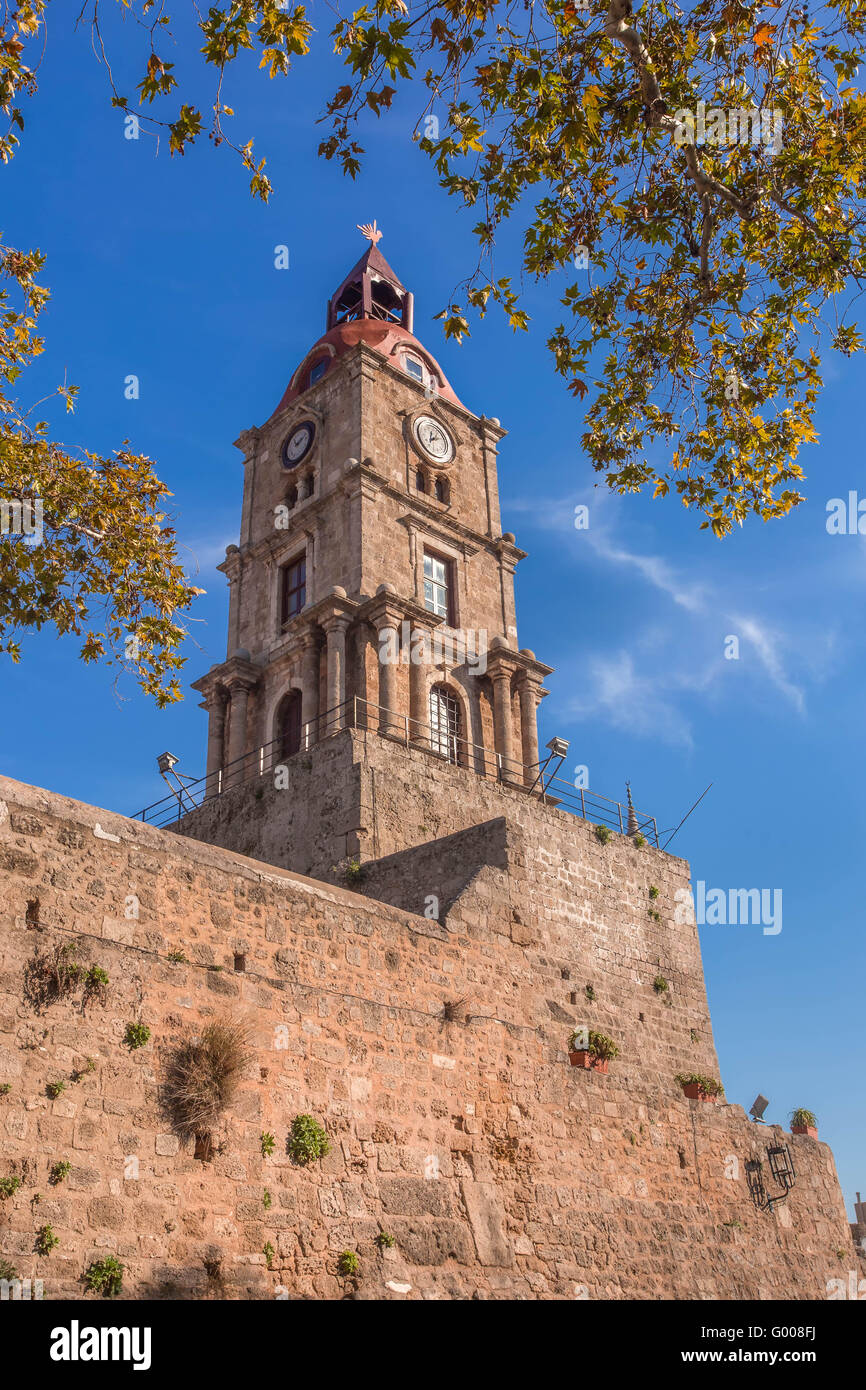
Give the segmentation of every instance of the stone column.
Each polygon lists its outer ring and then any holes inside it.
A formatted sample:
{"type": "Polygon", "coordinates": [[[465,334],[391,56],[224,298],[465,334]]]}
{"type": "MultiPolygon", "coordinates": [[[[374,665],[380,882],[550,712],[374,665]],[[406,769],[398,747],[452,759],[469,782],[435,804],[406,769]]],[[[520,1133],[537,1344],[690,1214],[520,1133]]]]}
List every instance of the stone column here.
{"type": "Polygon", "coordinates": [[[537,721],[537,709],[541,696],[539,684],[524,673],[519,684],[522,748],[522,756],[524,767],[524,778],[526,785],[531,786],[538,776],[539,768],[537,721]]]}
{"type": "Polygon", "coordinates": [[[374,618],[378,638],[377,657],[379,678],[378,705],[379,732],[385,734],[397,734],[400,730],[400,722],[397,712],[397,677],[398,663],[392,660],[382,660],[383,651],[393,656],[399,640],[400,622],[399,615],[389,609],[374,618]],[[383,640],[383,634],[392,630],[396,637],[383,640]]]}
{"type": "Polygon", "coordinates": [[[327,643],[327,667],[326,690],[327,727],[322,733],[333,733],[340,729],[346,721],[346,711],[343,707],[346,696],[345,661],[346,633],[350,620],[346,614],[335,614],[323,620],[327,643]]]}
{"type": "Polygon", "coordinates": [[[246,764],[238,761],[247,751],[246,745],[248,698],[250,682],[241,677],[235,677],[230,680],[229,688],[231,697],[229,731],[229,742],[227,762],[230,766],[224,778],[224,785],[238,786],[244,779],[249,769],[246,764]]]}
{"type": "Polygon", "coordinates": [[[514,775],[513,742],[513,732],[511,708],[511,687],[510,672],[501,669],[490,673],[493,687],[494,707],[494,732],[496,753],[500,755],[503,777],[510,777],[514,775]]]}
{"type": "Polygon", "coordinates": [[[224,757],[224,736],[226,716],[226,691],[221,687],[216,687],[208,695],[204,703],[209,715],[208,733],[205,796],[211,797],[220,793],[219,773],[223,765],[224,757]]]}
{"type": "Polygon", "coordinates": [[[426,630],[415,624],[412,629],[412,640],[410,641],[409,658],[410,723],[409,730],[410,739],[415,743],[428,744],[429,709],[426,701],[427,667],[422,660],[413,660],[413,656],[421,657],[421,639],[426,630]]]}
{"type": "Polygon", "coordinates": [[[302,709],[301,713],[302,727],[302,748],[308,748],[317,742],[322,733],[318,725],[319,707],[319,674],[320,668],[319,655],[318,628],[313,628],[304,635],[301,660],[302,709]]]}

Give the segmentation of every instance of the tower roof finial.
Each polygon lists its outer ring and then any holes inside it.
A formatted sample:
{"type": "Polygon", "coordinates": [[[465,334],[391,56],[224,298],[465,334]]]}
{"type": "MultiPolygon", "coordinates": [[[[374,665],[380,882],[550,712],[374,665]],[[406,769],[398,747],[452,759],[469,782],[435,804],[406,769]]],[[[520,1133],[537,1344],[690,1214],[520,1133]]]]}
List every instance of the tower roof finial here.
{"type": "Polygon", "coordinates": [[[383,234],[377,226],[375,218],[372,224],[357,224],[357,228],[365,238],[369,240],[373,246],[377,245],[383,234]]]}

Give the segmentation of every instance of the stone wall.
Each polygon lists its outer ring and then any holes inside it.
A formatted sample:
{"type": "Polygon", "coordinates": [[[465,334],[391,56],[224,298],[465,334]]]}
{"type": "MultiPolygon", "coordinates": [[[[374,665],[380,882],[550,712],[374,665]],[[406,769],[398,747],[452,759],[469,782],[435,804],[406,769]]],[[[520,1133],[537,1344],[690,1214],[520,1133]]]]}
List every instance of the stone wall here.
{"type": "Polygon", "coordinates": [[[830,1148],[809,1138],[785,1136],[797,1163],[797,1182],[788,1203],[759,1214],[749,1202],[743,1163],[780,1133],[751,1125],[739,1107],[684,1099],[672,1072],[699,1061],[714,1064],[699,958],[692,925],[669,923],[672,893],[687,873],[683,862],[620,842],[594,843],[591,828],[573,821],[569,844],[509,825],[503,851],[509,865],[482,862],[443,923],[10,781],[0,779],[0,1177],[19,1176],[22,1186],[0,1202],[0,1254],[22,1275],[44,1279],[46,1297],[80,1296],[82,1272],[91,1261],[113,1252],[126,1266],[124,1293],[134,1297],[274,1297],[282,1289],[292,1298],[822,1298],[855,1258],[830,1148]],[[180,1143],[161,1107],[161,1086],[174,1049],[209,1020],[233,1015],[252,1029],[253,1053],[241,1090],[214,1135],[217,1149],[210,1161],[180,1143]],[[97,963],[109,973],[106,1001],[81,1007],[80,993],[36,1010],[23,989],[29,961],[56,944],[72,942],[82,962],[97,963]],[[618,1038],[622,1053],[606,1075],[570,1067],[565,1049],[570,1026],[588,1016],[585,985],[593,983],[592,1023],[618,1038]],[[295,1167],[285,1148],[292,1118],[312,1113],[326,1128],[333,1148],[321,1164],[295,1167]],[[669,1004],[651,987],[665,933],[645,914],[647,880],[658,885],[668,944],[661,964],[671,984],[669,1004]],[[50,1223],[60,1243],[46,1258],[33,1253],[36,1232],[50,1223]],[[352,1249],[361,1259],[356,1282],[338,1275],[340,1253],[352,1249]],[[151,1030],[146,1047],[124,1045],[128,1023],[142,1022],[151,1030]],[[53,1187],[47,1175],[54,1162],[71,1163],[70,1174],[53,1187]],[[262,1132],[274,1133],[277,1149],[262,1157],[262,1132]],[[396,1244],[379,1252],[375,1235],[384,1230],[396,1244]]]}

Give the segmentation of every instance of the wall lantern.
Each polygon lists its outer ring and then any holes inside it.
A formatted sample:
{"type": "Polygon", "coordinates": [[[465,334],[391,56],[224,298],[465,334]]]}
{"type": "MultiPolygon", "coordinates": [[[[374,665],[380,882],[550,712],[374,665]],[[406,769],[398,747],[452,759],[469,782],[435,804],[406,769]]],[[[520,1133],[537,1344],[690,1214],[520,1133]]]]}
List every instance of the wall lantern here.
{"type": "Polygon", "coordinates": [[[785,1200],[794,1185],[796,1176],[793,1160],[787,1145],[779,1145],[766,1149],[772,1178],[782,1188],[782,1192],[775,1196],[767,1195],[764,1181],[762,1160],[756,1159],[747,1161],[745,1166],[750,1195],[753,1203],[758,1210],[771,1210],[775,1204],[785,1200]]]}

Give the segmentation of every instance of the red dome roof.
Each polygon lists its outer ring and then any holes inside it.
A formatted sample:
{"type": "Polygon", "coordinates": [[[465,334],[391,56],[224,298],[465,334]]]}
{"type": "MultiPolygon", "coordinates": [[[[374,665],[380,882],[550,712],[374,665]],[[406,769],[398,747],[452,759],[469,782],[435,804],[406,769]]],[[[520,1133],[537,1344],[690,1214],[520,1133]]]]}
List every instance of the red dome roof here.
{"type": "Polygon", "coordinates": [[[327,331],[301,361],[273,415],[277,414],[307,390],[308,372],[319,360],[326,359],[326,375],[332,363],[362,342],[384,354],[400,371],[406,372],[403,357],[405,350],[417,356],[436,380],[439,396],[456,404],[461,404],[436,360],[422,344],[401,324],[376,318],[362,318],[339,324],[327,331]]]}

